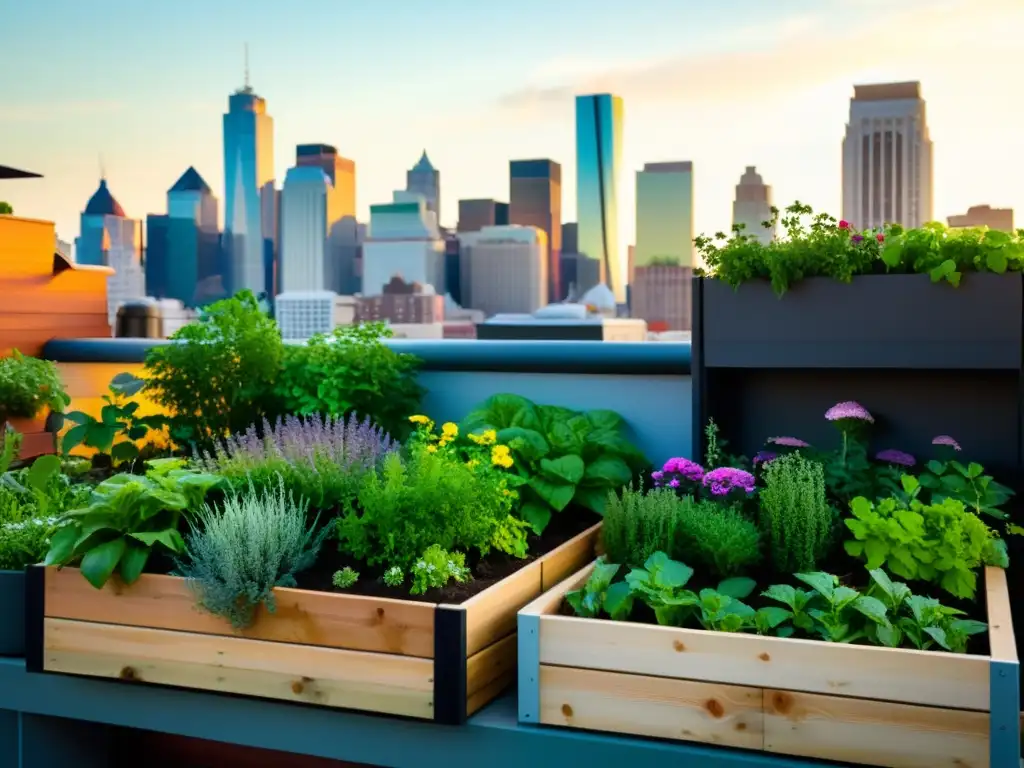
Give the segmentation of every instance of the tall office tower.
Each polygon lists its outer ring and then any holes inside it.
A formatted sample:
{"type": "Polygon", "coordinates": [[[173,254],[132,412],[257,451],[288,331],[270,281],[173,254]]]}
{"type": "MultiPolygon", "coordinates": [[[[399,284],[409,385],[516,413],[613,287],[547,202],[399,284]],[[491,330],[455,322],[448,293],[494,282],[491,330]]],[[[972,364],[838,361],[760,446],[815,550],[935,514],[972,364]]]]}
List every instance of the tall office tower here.
{"type": "Polygon", "coordinates": [[[459,201],[459,216],[456,229],[458,233],[477,231],[487,226],[494,226],[507,225],[509,221],[509,204],[491,199],[464,199],[459,201]]]}
{"type": "Polygon", "coordinates": [[[307,144],[298,146],[296,152],[296,166],[300,167],[313,166],[321,168],[330,180],[338,200],[337,205],[342,217],[356,217],[356,167],[354,161],[339,155],[335,147],[324,144],[307,144]]]}
{"type": "Polygon", "coordinates": [[[919,82],[855,86],[843,146],[843,218],[859,229],[880,228],[889,222],[906,227],[917,227],[931,220],[933,215],[933,173],[932,146],[926,120],[926,107],[919,82]]]}
{"type": "Polygon", "coordinates": [[[735,190],[735,199],[733,205],[733,226],[743,224],[742,234],[752,236],[762,243],[766,245],[776,238],[776,227],[774,223],[766,228],[765,223],[772,220],[772,188],[764,183],[755,166],[747,166],[735,190]]]}
{"type": "Polygon", "coordinates": [[[211,189],[193,167],[189,167],[167,193],[167,212],[164,264],[159,279],[163,292],[159,298],[177,299],[186,308],[196,307],[198,301],[197,290],[200,282],[218,273],[219,252],[218,202],[211,189]]]}
{"type": "Polygon", "coordinates": [[[392,203],[371,206],[371,218],[368,236],[362,245],[362,295],[367,296],[379,295],[396,274],[406,281],[432,286],[439,295],[445,295],[445,245],[433,214],[427,207],[426,200],[420,195],[404,191],[395,191],[392,203]]]}
{"type": "Polygon", "coordinates": [[[488,227],[480,231],[460,235],[461,251],[461,275],[462,297],[466,306],[483,311],[488,316],[500,313],[531,313],[547,304],[549,282],[547,272],[549,262],[546,231],[534,226],[509,225],[488,227]]]}
{"type": "Polygon", "coordinates": [[[75,261],[80,264],[99,265],[113,268],[115,273],[108,278],[108,309],[109,321],[113,327],[118,307],[126,302],[146,298],[145,277],[141,260],[141,222],[127,217],[123,209],[109,190],[105,179],[101,179],[99,187],[88,202],[81,216],[81,232],[75,243],[75,261]]]}
{"type": "Polygon", "coordinates": [[[623,117],[623,103],[622,98],[608,94],[580,96],[576,97],[577,205],[579,252],[599,260],[603,265],[606,281],[620,304],[625,302],[625,288],[627,280],[627,266],[621,252],[619,240],[619,188],[622,183],[623,117]]]}
{"type": "Polygon", "coordinates": [[[655,264],[637,267],[634,281],[631,285],[631,317],[646,321],[650,331],[687,331],[691,329],[691,289],[692,269],[687,266],[655,264]]]}
{"type": "Polygon", "coordinates": [[[145,281],[148,296],[158,299],[167,298],[167,237],[169,218],[167,214],[148,214],[146,218],[143,260],[145,281]]]}
{"type": "Polygon", "coordinates": [[[656,261],[670,261],[682,266],[693,266],[693,210],[694,206],[693,185],[693,170],[691,161],[648,163],[636,175],[636,232],[635,267],[645,267],[656,261]]]}
{"type": "Polygon", "coordinates": [[[561,228],[562,248],[562,252],[568,254],[574,254],[579,252],[578,245],[578,224],[575,222],[568,222],[563,224],[561,228]]]}
{"type": "Polygon", "coordinates": [[[440,174],[431,163],[425,149],[421,157],[415,166],[407,172],[407,181],[406,192],[422,196],[426,202],[426,208],[434,214],[436,224],[440,226],[440,174]]]}
{"type": "Polygon", "coordinates": [[[1012,208],[993,208],[989,205],[971,206],[965,214],[948,216],[947,220],[949,228],[980,227],[985,227],[989,229],[1010,232],[1014,232],[1014,213],[1012,208]]]}
{"type": "Polygon", "coordinates": [[[562,202],[561,167],[559,163],[548,159],[510,161],[510,197],[509,224],[536,227],[544,231],[548,240],[548,300],[554,302],[564,298],[564,288],[561,284],[559,258],[562,251],[562,225],[561,216],[562,202]]]}
{"type": "Polygon", "coordinates": [[[266,109],[266,101],[255,93],[249,84],[247,68],[244,86],[229,97],[229,110],[223,117],[225,180],[225,206],[226,288],[230,295],[247,288],[258,295],[268,290],[268,274],[273,274],[273,244],[268,248],[266,241],[273,243],[276,235],[276,193],[274,186],[273,121],[266,109]]]}
{"type": "Polygon", "coordinates": [[[331,227],[337,219],[333,217],[334,190],[330,180],[319,166],[295,166],[287,171],[281,197],[281,240],[278,290],[283,293],[326,291],[325,271],[328,258],[328,239],[331,227]]]}

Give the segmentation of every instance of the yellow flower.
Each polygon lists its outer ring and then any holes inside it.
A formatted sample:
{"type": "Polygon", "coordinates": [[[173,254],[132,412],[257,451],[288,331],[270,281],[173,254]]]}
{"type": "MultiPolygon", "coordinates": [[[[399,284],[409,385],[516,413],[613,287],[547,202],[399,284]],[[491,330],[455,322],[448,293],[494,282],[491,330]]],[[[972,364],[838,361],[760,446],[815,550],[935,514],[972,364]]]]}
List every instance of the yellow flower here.
{"type": "Polygon", "coordinates": [[[442,430],[443,435],[450,440],[458,436],[459,431],[456,423],[448,422],[443,425],[442,430]]]}
{"type": "Polygon", "coordinates": [[[490,445],[495,443],[497,438],[496,431],[492,429],[479,434],[470,434],[469,437],[471,441],[478,445],[490,445]]]}
{"type": "Polygon", "coordinates": [[[451,437],[446,435],[441,437],[438,441],[438,445],[443,447],[447,445],[452,439],[451,437]]]}
{"type": "Polygon", "coordinates": [[[424,425],[430,423],[431,420],[426,415],[417,414],[409,417],[409,421],[412,423],[424,425]]]}
{"type": "Polygon", "coordinates": [[[496,445],[492,448],[491,455],[491,461],[492,465],[504,468],[509,468],[513,466],[513,460],[510,454],[510,450],[507,446],[501,445],[496,445]]]}
{"type": "Polygon", "coordinates": [[[427,447],[427,451],[431,453],[435,453],[437,450],[437,446],[433,445],[428,445],[427,447]]]}

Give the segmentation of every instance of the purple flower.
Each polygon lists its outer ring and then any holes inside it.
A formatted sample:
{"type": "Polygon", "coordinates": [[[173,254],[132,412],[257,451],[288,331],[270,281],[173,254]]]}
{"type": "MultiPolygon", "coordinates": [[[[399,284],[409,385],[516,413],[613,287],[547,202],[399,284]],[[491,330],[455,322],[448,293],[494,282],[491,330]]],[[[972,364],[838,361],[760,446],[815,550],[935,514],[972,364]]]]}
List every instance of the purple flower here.
{"type": "Polygon", "coordinates": [[[863,241],[864,237],[860,234],[856,234],[851,237],[851,240],[855,243],[859,243],[863,241]]]}
{"type": "Polygon", "coordinates": [[[730,467],[722,467],[708,472],[703,476],[703,485],[711,491],[712,495],[719,496],[725,496],[735,489],[742,489],[745,493],[750,494],[754,492],[755,484],[755,479],[753,475],[743,470],[730,467]]]}
{"type": "Polygon", "coordinates": [[[680,482],[678,478],[674,478],[668,483],[668,487],[673,488],[678,488],[680,486],[680,482]]]}
{"type": "Polygon", "coordinates": [[[905,467],[912,467],[917,463],[913,456],[906,452],[894,449],[888,449],[878,452],[875,457],[878,461],[905,467]]]}
{"type": "Polygon", "coordinates": [[[664,473],[671,474],[678,474],[687,480],[694,482],[699,482],[704,476],[704,468],[695,462],[686,458],[679,457],[669,459],[664,465],[662,469],[664,473]]]}
{"type": "Polygon", "coordinates": [[[760,451],[754,456],[752,461],[755,466],[759,464],[765,463],[765,464],[777,458],[777,454],[769,451],[760,451]]]}
{"type": "Polygon", "coordinates": [[[830,408],[825,414],[825,418],[830,421],[851,420],[857,420],[869,423],[874,423],[874,418],[863,406],[854,401],[845,401],[837,404],[830,408]]]}
{"type": "Polygon", "coordinates": [[[652,479],[657,482],[662,480],[664,476],[664,471],[655,471],[651,473],[652,479]]]}
{"type": "Polygon", "coordinates": [[[810,447],[810,444],[798,438],[785,436],[768,438],[766,442],[777,445],[786,447],[801,448],[810,447]]]}
{"type": "Polygon", "coordinates": [[[946,446],[951,447],[957,452],[961,451],[961,447],[955,439],[947,435],[940,435],[933,438],[932,443],[933,445],[946,446]]]}

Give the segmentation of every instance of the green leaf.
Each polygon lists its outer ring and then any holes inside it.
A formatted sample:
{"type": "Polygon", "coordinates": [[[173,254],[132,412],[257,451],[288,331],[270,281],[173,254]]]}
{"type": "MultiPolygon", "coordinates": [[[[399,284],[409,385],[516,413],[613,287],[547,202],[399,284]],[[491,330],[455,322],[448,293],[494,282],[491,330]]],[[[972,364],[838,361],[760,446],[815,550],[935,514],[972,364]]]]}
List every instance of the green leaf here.
{"type": "Polygon", "coordinates": [[[607,590],[604,602],[604,609],[612,620],[619,621],[627,619],[632,609],[634,597],[627,582],[621,581],[610,585],[607,590]]]}
{"type": "Polygon", "coordinates": [[[801,573],[793,574],[796,578],[812,587],[813,589],[831,601],[836,588],[836,577],[830,574],[823,572],[813,572],[811,573],[801,573]]]}
{"type": "Polygon", "coordinates": [[[881,257],[886,266],[892,269],[897,267],[901,264],[903,248],[901,238],[892,238],[887,241],[881,253],[881,257]]]}
{"type": "Polygon", "coordinates": [[[693,569],[677,561],[666,559],[658,568],[654,578],[655,583],[659,586],[670,588],[680,588],[686,585],[694,573],[693,569]]]}
{"type": "Polygon", "coordinates": [[[924,632],[930,636],[936,643],[946,650],[952,650],[948,641],[945,630],[939,627],[931,626],[921,628],[924,632]]]}
{"type": "Polygon", "coordinates": [[[889,553],[890,547],[888,542],[879,538],[869,538],[864,543],[864,552],[866,556],[867,566],[869,570],[877,569],[884,564],[889,553]]]}
{"type": "Polygon", "coordinates": [[[869,573],[872,579],[882,590],[889,598],[894,598],[895,588],[891,580],[884,570],[880,569],[872,569],[869,573]]]}
{"type": "Polygon", "coordinates": [[[45,566],[55,566],[65,565],[73,555],[75,546],[79,536],[79,529],[77,525],[69,524],[57,529],[51,538],[49,549],[43,562],[45,566]]]}
{"type": "Polygon", "coordinates": [[[546,502],[556,511],[561,511],[571,502],[576,490],[574,484],[554,483],[544,478],[537,476],[530,479],[528,485],[546,502]]]}
{"type": "Polygon", "coordinates": [[[26,474],[26,481],[29,487],[37,491],[45,493],[48,484],[51,479],[60,473],[61,467],[61,462],[59,457],[52,454],[37,457],[26,474]]]}
{"type": "Polygon", "coordinates": [[[159,531],[151,532],[139,532],[128,534],[133,538],[151,547],[159,543],[172,552],[176,554],[181,554],[185,548],[185,543],[179,532],[176,529],[170,528],[159,531]]]}
{"type": "Polygon", "coordinates": [[[87,446],[92,447],[103,453],[107,453],[110,449],[113,442],[116,437],[120,432],[120,426],[115,426],[97,423],[87,427],[87,433],[83,443],[87,446]]]}
{"type": "Polygon", "coordinates": [[[583,479],[586,468],[582,458],[577,455],[567,455],[554,459],[541,458],[540,463],[540,469],[546,476],[552,479],[575,485],[583,479]]]}
{"type": "Polygon", "coordinates": [[[521,518],[529,524],[537,535],[542,534],[550,522],[552,515],[551,507],[531,501],[527,501],[521,507],[519,513],[521,518]]]}
{"type": "Polygon", "coordinates": [[[135,444],[129,441],[114,444],[110,452],[111,458],[115,461],[120,462],[133,460],[139,456],[139,451],[135,444]]]}
{"type": "Polygon", "coordinates": [[[1004,252],[1000,249],[990,250],[986,256],[986,266],[993,272],[1001,274],[1005,272],[1008,266],[1007,258],[1004,252]]]}
{"type": "Polygon", "coordinates": [[[95,588],[100,589],[105,585],[117,567],[126,549],[126,540],[122,537],[113,540],[100,545],[86,552],[82,559],[80,568],[83,575],[95,588]]]}
{"type": "Polygon", "coordinates": [[[793,609],[796,609],[796,589],[790,585],[786,584],[779,584],[771,586],[761,594],[764,596],[782,603],[793,609]]]}
{"type": "Polygon", "coordinates": [[[140,576],[151,553],[151,549],[128,540],[128,545],[120,561],[119,573],[122,580],[125,584],[133,584],[140,576]]]}
{"type": "Polygon", "coordinates": [[[618,430],[621,426],[623,422],[622,416],[613,411],[604,409],[595,409],[587,412],[586,417],[595,430],[609,432],[618,430]]]}
{"type": "Polygon", "coordinates": [[[119,393],[128,397],[132,397],[138,394],[147,385],[145,380],[127,372],[123,372],[116,375],[112,380],[109,387],[119,393]]]}
{"type": "Polygon", "coordinates": [[[74,411],[63,415],[65,420],[78,425],[87,425],[96,421],[95,417],[81,411],[74,411]]]}
{"type": "Polygon", "coordinates": [[[149,434],[149,427],[144,425],[137,425],[130,428],[126,433],[129,440],[134,441],[144,439],[149,434]]]}
{"type": "Polygon", "coordinates": [[[968,619],[958,619],[951,622],[951,627],[956,631],[969,636],[983,633],[988,631],[988,625],[984,622],[968,619]]]}
{"type": "Polygon", "coordinates": [[[857,611],[877,624],[887,626],[889,623],[886,606],[878,599],[868,596],[860,596],[853,601],[852,606],[857,611]]]}
{"type": "Polygon", "coordinates": [[[599,515],[604,516],[610,492],[605,488],[588,487],[581,485],[576,487],[573,502],[590,510],[599,515]]]}
{"type": "Polygon", "coordinates": [[[536,461],[548,454],[550,449],[548,444],[544,437],[537,431],[517,426],[497,430],[497,442],[508,446],[528,461],[536,461]]]}
{"type": "Polygon", "coordinates": [[[61,445],[63,453],[68,453],[75,448],[83,444],[89,432],[90,427],[86,424],[79,424],[66,432],[61,439],[61,445]]]}
{"type": "Polygon", "coordinates": [[[756,587],[756,582],[752,579],[745,577],[736,577],[722,580],[718,585],[716,591],[721,594],[737,600],[741,600],[747,597],[753,592],[756,587]]]}
{"type": "Polygon", "coordinates": [[[900,629],[894,625],[890,624],[888,626],[884,625],[877,625],[875,628],[875,636],[881,645],[892,648],[896,648],[900,646],[902,641],[902,633],[900,629]]]}
{"type": "Polygon", "coordinates": [[[757,614],[769,629],[774,629],[784,622],[791,618],[794,614],[789,610],[775,606],[767,606],[758,610],[757,614]]]}
{"type": "Polygon", "coordinates": [[[626,462],[618,456],[607,454],[603,454],[586,467],[583,482],[589,485],[602,485],[615,489],[625,486],[632,480],[632,472],[626,462]]]}

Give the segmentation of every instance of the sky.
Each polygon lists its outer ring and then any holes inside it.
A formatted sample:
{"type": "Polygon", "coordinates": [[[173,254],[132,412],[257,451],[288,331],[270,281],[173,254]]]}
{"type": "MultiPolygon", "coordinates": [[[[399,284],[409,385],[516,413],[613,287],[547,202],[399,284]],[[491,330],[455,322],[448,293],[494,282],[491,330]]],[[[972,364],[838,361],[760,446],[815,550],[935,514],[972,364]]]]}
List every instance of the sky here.
{"type": "Polygon", "coordinates": [[[173,4],[127,0],[102,6],[77,0],[0,1],[0,163],[43,173],[44,180],[0,181],[0,200],[10,201],[18,215],[53,220],[65,241],[78,236],[78,216],[96,187],[102,166],[114,195],[133,219],[166,211],[166,190],[193,164],[223,201],[222,117],[229,94],[244,82],[244,45],[249,45],[250,81],[274,118],[276,171],[279,181],[293,162],[296,143],[330,143],[357,164],[358,216],[366,221],[370,204],[389,201],[425,148],[441,175],[441,223],[455,225],[458,198],[508,198],[508,160],[547,157],[563,164],[563,220],[575,218],[574,94],[612,91],[625,101],[624,176],[620,197],[622,244],[634,242],[635,172],[647,162],[685,160],[694,162],[696,231],[728,229],[734,189],[746,165],[755,165],[781,206],[797,200],[839,216],[841,196],[841,144],[854,83],[921,80],[934,150],[935,219],[981,204],[1013,207],[1024,226],[1024,0],[518,0],[505,4],[471,0],[176,0],[173,4]]]}

